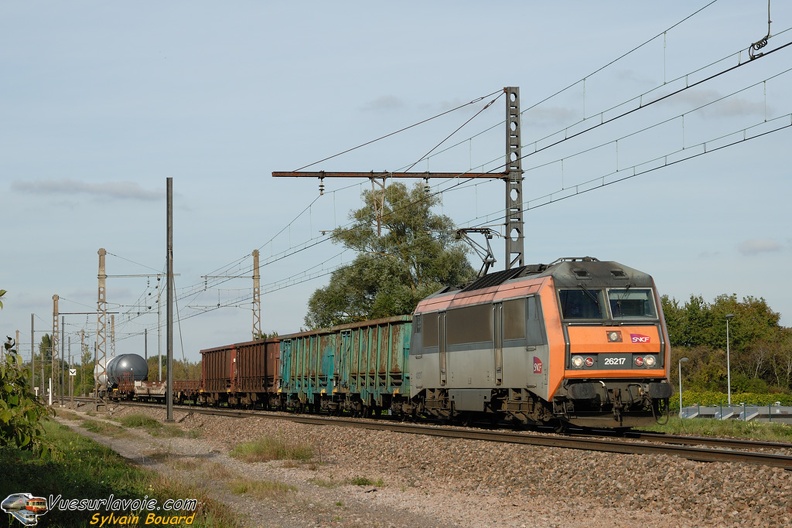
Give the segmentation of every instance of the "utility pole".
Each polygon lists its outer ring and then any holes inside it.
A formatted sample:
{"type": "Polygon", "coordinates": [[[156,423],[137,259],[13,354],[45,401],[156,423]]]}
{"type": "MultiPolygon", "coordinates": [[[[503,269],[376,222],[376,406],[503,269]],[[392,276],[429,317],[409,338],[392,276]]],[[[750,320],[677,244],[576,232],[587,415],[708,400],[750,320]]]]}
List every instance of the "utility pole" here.
{"type": "Polygon", "coordinates": [[[106,294],[106,281],[107,277],[106,273],[105,262],[106,251],[103,247],[98,250],[99,259],[98,282],[97,321],[97,336],[95,357],[96,361],[96,376],[95,393],[98,398],[100,384],[100,380],[104,379],[106,384],[107,380],[106,333],[107,303],[106,294]]]}
{"type": "Polygon", "coordinates": [[[383,189],[388,178],[420,178],[428,181],[429,178],[442,179],[464,178],[469,179],[483,178],[504,180],[506,184],[505,223],[506,245],[505,243],[506,269],[524,265],[524,220],[523,222],[521,148],[519,87],[507,87],[503,89],[506,96],[506,150],[505,171],[500,173],[448,172],[341,172],[309,171],[277,171],[272,173],[272,177],[314,177],[320,180],[320,194],[324,189],[324,178],[369,178],[374,185],[375,179],[381,179],[383,189]]]}
{"type": "Polygon", "coordinates": [[[84,358],[86,350],[85,337],[85,330],[81,328],[80,335],[81,339],[80,350],[80,363],[81,367],[80,370],[81,376],[78,382],[78,386],[85,387],[84,372],[84,358]],[[82,384],[79,382],[82,381],[82,384]]]}
{"type": "Polygon", "coordinates": [[[253,339],[257,339],[262,335],[261,324],[261,311],[260,288],[259,252],[257,249],[252,252],[253,260],[253,330],[252,328],[253,339]]]}
{"type": "MultiPolygon", "coordinates": [[[[253,261],[253,276],[233,275],[206,275],[200,276],[206,281],[210,278],[234,279],[241,278],[253,278],[253,311],[252,338],[255,339],[262,334],[261,325],[261,308],[260,285],[260,269],[259,252],[257,249],[252,251],[253,261]]],[[[219,298],[217,307],[220,307],[219,298]]]]}
{"type": "Polygon", "coordinates": [[[506,115],[506,133],[507,137],[506,152],[507,182],[506,195],[506,253],[507,269],[524,265],[524,227],[522,199],[522,191],[521,136],[520,127],[521,121],[519,95],[519,87],[505,88],[507,98],[506,115]]]}
{"type": "Polygon", "coordinates": [[[166,337],[167,368],[166,377],[166,422],[173,422],[173,319],[172,306],[174,290],[173,271],[173,190],[172,177],[166,178],[166,214],[167,218],[166,222],[167,226],[166,249],[167,271],[167,290],[166,313],[167,326],[166,337]]]}
{"type": "MultiPolygon", "coordinates": [[[[58,304],[59,296],[56,294],[52,296],[53,302],[53,329],[51,339],[51,352],[52,366],[50,380],[53,380],[56,384],[58,379],[56,366],[58,351],[58,344],[59,328],[58,319],[59,311],[58,304]]],[[[53,395],[52,392],[54,389],[51,381],[50,388],[50,396],[49,400],[51,405],[53,395]]]]}
{"type": "Polygon", "coordinates": [[[69,374],[69,395],[72,406],[74,402],[74,396],[73,392],[74,386],[74,377],[72,374],[72,370],[74,367],[72,359],[71,348],[71,336],[69,336],[68,344],[69,358],[68,362],[69,374]]]}
{"type": "Polygon", "coordinates": [[[31,386],[34,391],[36,386],[35,381],[35,354],[34,319],[34,314],[31,313],[31,327],[30,331],[31,339],[31,386]]]}
{"type": "Polygon", "coordinates": [[[65,345],[66,341],[65,336],[65,316],[61,314],[61,351],[59,364],[60,382],[60,388],[59,392],[60,398],[60,405],[63,406],[63,402],[65,379],[65,373],[63,368],[63,364],[65,361],[66,354],[65,353],[65,345]]]}

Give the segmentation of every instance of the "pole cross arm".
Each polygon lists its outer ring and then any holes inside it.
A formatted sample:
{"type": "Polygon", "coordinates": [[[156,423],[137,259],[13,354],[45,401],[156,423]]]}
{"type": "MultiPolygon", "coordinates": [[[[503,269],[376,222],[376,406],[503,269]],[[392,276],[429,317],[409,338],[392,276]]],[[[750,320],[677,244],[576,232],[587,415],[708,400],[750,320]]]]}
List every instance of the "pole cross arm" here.
{"type": "Polygon", "coordinates": [[[275,171],[271,173],[273,177],[295,177],[330,178],[366,178],[373,179],[406,178],[424,179],[433,178],[447,179],[462,178],[478,179],[482,178],[491,179],[501,179],[508,178],[509,173],[450,172],[395,172],[381,171],[359,172],[337,172],[315,171],[275,171]]]}

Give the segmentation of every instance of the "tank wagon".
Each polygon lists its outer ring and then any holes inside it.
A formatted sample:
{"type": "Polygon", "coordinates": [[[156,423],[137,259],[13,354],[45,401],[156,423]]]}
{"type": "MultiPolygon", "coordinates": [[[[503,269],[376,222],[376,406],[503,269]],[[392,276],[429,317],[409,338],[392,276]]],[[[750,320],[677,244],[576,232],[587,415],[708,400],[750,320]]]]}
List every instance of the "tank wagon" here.
{"type": "MultiPolygon", "coordinates": [[[[102,388],[102,392],[112,400],[133,399],[152,402],[165,401],[167,390],[167,385],[164,381],[148,380],[148,368],[147,361],[142,357],[136,354],[123,354],[113,358],[108,362],[107,373],[107,384],[102,388]]],[[[201,388],[201,380],[175,380],[173,384],[174,401],[181,403],[188,401],[195,401],[201,388]]],[[[98,382],[101,376],[95,374],[95,378],[98,382]]]]}
{"type": "MultiPolygon", "coordinates": [[[[623,428],[643,425],[666,418],[672,390],[669,381],[670,345],[658,295],[652,276],[621,264],[588,257],[560,259],[550,264],[529,265],[487,275],[466,286],[446,288],[422,300],[412,316],[399,316],[285,335],[202,350],[202,380],[179,382],[175,401],[190,400],[203,405],[251,406],[301,412],[345,413],[367,416],[385,411],[398,416],[418,418],[507,420],[523,424],[571,424],[588,427],[623,428]]],[[[133,391],[138,397],[158,398],[138,380],[133,391]]]]}
{"type": "Polygon", "coordinates": [[[561,259],[548,265],[530,265],[488,275],[463,288],[443,290],[421,301],[415,310],[409,366],[412,378],[411,395],[429,414],[448,417],[460,413],[494,413],[525,423],[544,423],[556,421],[590,427],[628,427],[647,424],[665,417],[672,391],[668,381],[670,346],[657,290],[651,276],[615,262],[603,262],[591,257],[561,259]]]}

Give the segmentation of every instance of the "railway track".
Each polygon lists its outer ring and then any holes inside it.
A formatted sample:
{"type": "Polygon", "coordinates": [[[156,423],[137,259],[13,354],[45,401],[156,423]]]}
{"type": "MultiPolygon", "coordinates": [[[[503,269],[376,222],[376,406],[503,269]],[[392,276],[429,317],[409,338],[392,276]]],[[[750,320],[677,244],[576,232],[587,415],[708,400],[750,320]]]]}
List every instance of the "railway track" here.
{"type": "MultiPolygon", "coordinates": [[[[479,429],[462,427],[419,424],[382,420],[267,412],[252,410],[189,407],[187,412],[235,418],[262,417],[320,426],[332,425],[398,433],[526,445],[626,454],[669,455],[702,462],[736,462],[776,467],[792,471],[792,455],[792,444],[732,439],[676,436],[635,431],[622,438],[609,438],[599,435],[577,433],[570,435],[479,429]]],[[[162,405],[136,402],[124,402],[120,404],[161,409],[162,405]]]]}

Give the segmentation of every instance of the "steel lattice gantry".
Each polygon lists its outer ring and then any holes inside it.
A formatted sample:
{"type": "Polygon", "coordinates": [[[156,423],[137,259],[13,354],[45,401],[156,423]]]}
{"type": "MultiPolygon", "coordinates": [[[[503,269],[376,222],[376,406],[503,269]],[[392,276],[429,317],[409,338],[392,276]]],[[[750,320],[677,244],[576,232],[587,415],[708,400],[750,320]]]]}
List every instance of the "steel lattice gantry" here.
{"type": "MultiPolygon", "coordinates": [[[[297,171],[272,171],[272,177],[307,177],[318,178],[320,182],[326,178],[366,178],[372,181],[380,180],[384,183],[389,178],[451,179],[458,178],[474,179],[478,178],[501,179],[506,182],[505,229],[506,239],[506,268],[524,266],[524,228],[522,198],[522,179],[520,117],[519,87],[508,87],[503,89],[506,96],[506,148],[505,171],[498,173],[450,172],[389,172],[385,171],[355,172],[297,171]]],[[[320,183],[320,191],[325,187],[320,183]]]]}

